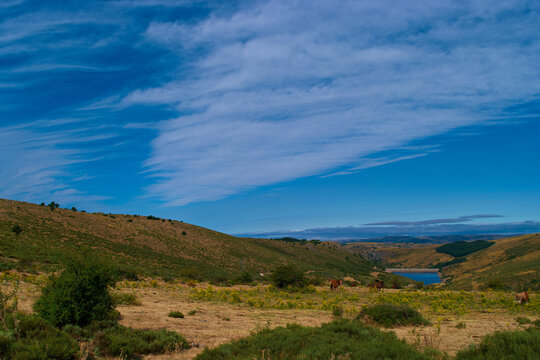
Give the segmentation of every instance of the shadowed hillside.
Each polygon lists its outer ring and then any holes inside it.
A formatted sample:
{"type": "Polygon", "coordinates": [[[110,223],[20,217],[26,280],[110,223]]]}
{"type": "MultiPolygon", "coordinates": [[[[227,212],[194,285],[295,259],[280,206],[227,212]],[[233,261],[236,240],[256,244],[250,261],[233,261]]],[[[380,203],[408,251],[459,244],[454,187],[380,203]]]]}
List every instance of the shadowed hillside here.
{"type": "Polygon", "coordinates": [[[1,267],[5,269],[12,267],[36,267],[40,269],[54,269],[67,258],[90,249],[127,271],[144,275],[201,277],[207,279],[233,275],[240,272],[241,268],[254,274],[267,271],[281,263],[293,263],[305,270],[310,270],[320,275],[368,275],[373,266],[359,255],[355,255],[336,243],[305,244],[291,243],[275,240],[239,238],[178,221],[143,216],[77,212],[59,208],[52,210],[46,206],[8,200],[0,200],[0,235],[1,267]]]}

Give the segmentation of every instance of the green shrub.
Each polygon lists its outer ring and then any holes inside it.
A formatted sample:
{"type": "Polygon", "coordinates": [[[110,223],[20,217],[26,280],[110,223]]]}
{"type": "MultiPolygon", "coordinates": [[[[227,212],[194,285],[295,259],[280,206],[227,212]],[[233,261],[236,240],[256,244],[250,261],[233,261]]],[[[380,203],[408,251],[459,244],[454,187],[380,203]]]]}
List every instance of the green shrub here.
{"type": "Polygon", "coordinates": [[[169,317],[176,318],[184,318],[184,314],[182,312],[178,311],[171,311],[168,315],[169,317]]]}
{"type": "Polygon", "coordinates": [[[521,325],[531,324],[533,322],[529,319],[524,317],[518,316],[515,319],[516,322],[521,325]]]}
{"type": "Polygon", "coordinates": [[[8,262],[0,261],[0,271],[8,271],[14,268],[15,266],[15,264],[11,262],[8,262]]]}
{"type": "Polygon", "coordinates": [[[115,325],[102,331],[98,331],[95,335],[94,340],[99,348],[100,352],[104,355],[115,356],[123,355],[129,357],[136,354],[139,355],[154,353],[163,353],[177,349],[188,349],[189,345],[185,339],[180,335],[174,332],[166,330],[146,330],[132,329],[118,325],[115,325]]]}
{"type": "Polygon", "coordinates": [[[8,330],[0,335],[0,358],[5,359],[21,360],[38,359],[74,360],[78,358],[79,350],[79,346],[77,342],[65,332],[55,328],[45,320],[33,315],[19,314],[10,314],[7,319],[8,330]],[[17,326],[15,326],[15,317],[17,322],[17,326]]]}
{"type": "Polygon", "coordinates": [[[109,292],[109,286],[114,285],[114,279],[111,271],[93,260],[70,262],[65,270],[58,276],[51,276],[48,283],[44,288],[40,297],[34,306],[34,310],[42,317],[56,326],[60,327],[67,324],[74,324],[82,326],[89,324],[92,320],[100,320],[110,318],[113,314],[113,300],[109,292]]]}
{"type": "Polygon", "coordinates": [[[292,265],[283,265],[275,268],[271,275],[271,280],[274,286],[279,288],[292,287],[301,288],[307,286],[307,282],[303,272],[299,270],[299,269],[292,265]]]}
{"type": "Polygon", "coordinates": [[[180,270],[179,274],[181,278],[185,279],[196,280],[200,280],[201,278],[201,274],[199,270],[194,267],[185,267],[180,270]]]}
{"type": "Polygon", "coordinates": [[[22,231],[22,228],[18,225],[14,225],[11,230],[17,237],[22,231]]]}
{"type": "Polygon", "coordinates": [[[486,286],[488,289],[497,290],[503,290],[507,289],[507,287],[503,281],[499,278],[498,277],[496,278],[489,279],[487,283],[486,282],[486,286]]]}
{"type": "Polygon", "coordinates": [[[321,286],[325,284],[326,283],[326,279],[318,275],[313,275],[315,276],[308,277],[307,280],[308,284],[315,286],[321,286]]]}
{"type": "Polygon", "coordinates": [[[188,312],[188,316],[189,314],[191,316],[196,314],[198,312],[196,310],[192,310],[188,312]]]}
{"type": "Polygon", "coordinates": [[[47,205],[50,209],[52,211],[53,211],[60,206],[59,204],[54,202],[53,200],[52,202],[47,205]]]}
{"type": "Polygon", "coordinates": [[[133,305],[137,306],[141,305],[141,301],[137,298],[135,294],[131,293],[115,293],[111,295],[112,299],[114,305],[133,305]]]}
{"type": "Polygon", "coordinates": [[[235,280],[236,283],[244,284],[248,284],[252,282],[253,280],[253,279],[250,273],[246,272],[242,272],[235,280]]]}
{"type": "Polygon", "coordinates": [[[456,324],[456,328],[459,329],[464,329],[466,328],[466,324],[463,322],[458,322],[460,323],[456,324]]]}
{"type": "Polygon", "coordinates": [[[416,310],[406,305],[378,304],[364,307],[358,316],[360,318],[365,319],[386,327],[413,325],[426,325],[430,323],[427,320],[423,318],[421,314],[416,310]]]}
{"type": "Polygon", "coordinates": [[[367,360],[391,359],[400,360],[427,360],[431,358],[419,352],[402,340],[398,339],[395,333],[384,332],[356,321],[342,319],[317,327],[304,327],[296,324],[292,324],[274,329],[265,329],[249,337],[225,344],[211,350],[207,349],[195,358],[199,360],[260,359],[263,353],[263,358],[284,360],[303,359],[323,360],[334,359],[367,360]]]}
{"type": "Polygon", "coordinates": [[[508,331],[500,332],[484,337],[480,344],[476,345],[471,345],[465,350],[460,351],[456,356],[456,360],[482,360],[517,359],[529,360],[538,359],[540,352],[540,330],[532,328],[524,331],[508,331]]]}

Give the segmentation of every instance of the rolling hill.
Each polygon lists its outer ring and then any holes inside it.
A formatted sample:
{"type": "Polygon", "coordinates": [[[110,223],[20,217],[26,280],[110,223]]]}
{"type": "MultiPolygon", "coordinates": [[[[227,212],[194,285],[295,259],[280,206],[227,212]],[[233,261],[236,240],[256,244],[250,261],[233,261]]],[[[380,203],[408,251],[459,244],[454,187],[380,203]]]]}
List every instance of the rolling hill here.
{"type": "Polygon", "coordinates": [[[460,288],[468,288],[477,286],[488,285],[495,288],[500,287],[508,287],[516,290],[525,289],[540,289],[540,233],[495,240],[494,245],[466,256],[466,261],[445,267],[442,271],[444,277],[448,278],[453,286],[460,288]]]}
{"type": "Polygon", "coordinates": [[[344,245],[350,250],[361,254],[368,259],[375,261],[382,262],[385,266],[390,267],[417,268],[425,268],[434,267],[437,263],[452,260],[452,256],[438,252],[434,249],[441,245],[427,244],[414,244],[392,243],[382,243],[352,242],[344,245]]]}
{"type": "MultiPolygon", "coordinates": [[[[531,234],[500,239],[489,240],[489,247],[485,248],[463,249],[463,244],[472,246],[474,242],[455,242],[444,245],[426,244],[352,243],[345,244],[346,247],[372,260],[380,262],[387,267],[424,268],[440,268],[443,278],[449,287],[464,289],[492,287],[491,288],[533,289],[540,290],[540,234],[531,234]]],[[[480,245],[487,242],[483,241],[476,241],[480,245]]]]}
{"type": "Polygon", "coordinates": [[[24,202],[0,199],[0,268],[7,269],[14,267],[31,267],[46,270],[55,269],[67,259],[89,251],[116,265],[128,274],[133,273],[144,276],[197,277],[204,279],[211,279],[236,276],[243,269],[253,274],[269,271],[278,264],[291,263],[306,271],[323,276],[368,276],[373,267],[372,263],[352,253],[336,242],[321,242],[290,243],[278,240],[239,238],[179,221],[144,216],[80,212],[58,208],[52,210],[48,207],[24,202]]]}

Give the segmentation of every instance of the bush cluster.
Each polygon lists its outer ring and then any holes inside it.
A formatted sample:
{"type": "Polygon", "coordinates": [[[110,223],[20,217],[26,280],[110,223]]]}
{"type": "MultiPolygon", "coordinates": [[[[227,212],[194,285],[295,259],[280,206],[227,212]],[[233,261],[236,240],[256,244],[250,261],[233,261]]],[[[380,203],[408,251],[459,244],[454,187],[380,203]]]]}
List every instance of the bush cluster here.
{"type": "Polygon", "coordinates": [[[178,311],[173,311],[169,312],[168,316],[174,318],[184,318],[184,314],[182,312],[178,311]]]}
{"type": "Polygon", "coordinates": [[[246,338],[222,345],[212,350],[207,349],[195,358],[199,360],[259,359],[263,353],[263,358],[288,360],[299,359],[333,359],[368,360],[391,359],[426,360],[431,359],[426,355],[422,354],[402,340],[398,339],[395,333],[384,332],[356,321],[342,319],[317,327],[306,327],[294,324],[272,329],[265,329],[246,338]]]}
{"type": "Polygon", "coordinates": [[[114,302],[132,304],[138,302],[134,294],[117,294],[113,297],[109,292],[109,287],[114,284],[113,272],[92,259],[84,262],[72,262],[59,276],[52,276],[35,305],[36,312],[39,316],[16,313],[17,303],[16,292],[5,294],[0,291],[0,359],[27,360],[73,360],[82,358],[94,358],[98,355],[130,357],[153,353],[162,353],[176,349],[186,349],[190,346],[180,334],[165,330],[142,330],[132,329],[119,325],[114,317],[117,313],[113,307],[114,302]],[[92,344],[81,355],[79,346],[80,341],[92,344]]]}
{"type": "Polygon", "coordinates": [[[481,343],[477,345],[471,345],[465,350],[460,351],[456,356],[456,360],[488,360],[511,359],[538,359],[540,352],[540,329],[531,328],[524,331],[508,331],[500,332],[484,337],[481,343]]]}
{"type": "Polygon", "coordinates": [[[135,354],[140,355],[154,353],[163,353],[177,349],[188,349],[189,345],[183,337],[175,332],[162,329],[158,330],[148,330],[132,329],[116,324],[112,326],[96,333],[94,339],[101,353],[105,355],[116,356],[122,355],[129,357],[135,354]]]}
{"type": "Polygon", "coordinates": [[[273,285],[279,288],[284,288],[288,287],[301,288],[307,286],[307,281],[302,271],[292,265],[283,265],[275,268],[271,275],[271,280],[273,285]]]}
{"type": "Polygon", "coordinates": [[[235,282],[241,284],[249,284],[254,281],[250,273],[243,271],[245,272],[243,272],[235,278],[235,282]]]}
{"type": "Polygon", "coordinates": [[[42,292],[41,296],[35,304],[34,309],[41,317],[58,327],[70,324],[84,326],[95,320],[101,320],[114,317],[113,300],[108,288],[115,283],[112,271],[95,261],[88,261],[73,261],[68,264],[67,269],[57,276],[52,276],[42,292]]]}
{"type": "Polygon", "coordinates": [[[6,328],[0,335],[0,358],[16,360],[41,359],[74,360],[78,358],[79,350],[79,346],[77,342],[65,332],[54,327],[45,320],[34,315],[16,313],[7,316],[6,320],[6,328]]]}
{"type": "Polygon", "coordinates": [[[386,327],[412,325],[426,325],[430,323],[416,310],[406,305],[378,304],[364,307],[358,316],[359,318],[367,320],[386,327]]]}

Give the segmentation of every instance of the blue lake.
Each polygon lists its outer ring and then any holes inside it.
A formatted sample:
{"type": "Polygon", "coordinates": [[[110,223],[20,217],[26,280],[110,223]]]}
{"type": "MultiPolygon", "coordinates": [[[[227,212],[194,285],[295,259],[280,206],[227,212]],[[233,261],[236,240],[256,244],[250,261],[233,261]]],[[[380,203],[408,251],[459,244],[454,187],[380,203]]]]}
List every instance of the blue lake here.
{"type": "Polygon", "coordinates": [[[425,286],[426,285],[436,283],[440,283],[440,278],[437,272],[426,272],[422,273],[420,272],[416,273],[412,272],[394,272],[394,274],[402,276],[418,281],[423,281],[425,286]]]}

